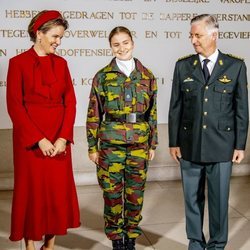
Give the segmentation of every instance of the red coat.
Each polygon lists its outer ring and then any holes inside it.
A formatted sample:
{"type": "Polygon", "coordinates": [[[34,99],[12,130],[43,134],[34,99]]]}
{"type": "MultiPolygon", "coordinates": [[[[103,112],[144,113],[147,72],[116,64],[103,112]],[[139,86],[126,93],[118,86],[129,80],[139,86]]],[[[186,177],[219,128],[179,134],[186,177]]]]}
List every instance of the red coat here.
{"type": "Polygon", "coordinates": [[[78,227],[80,223],[79,214],[79,210],[72,168],[71,150],[70,145],[73,140],[73,128],[75,117],[75,111],[76,101],[73,87],[70,75],[66,61],[62,58],[53,54],[42,58],[37,55],[33,48],[31,49],[11,59],[10,58],[7,80],[7,103],[8,111],[13,123],[14,176],[14,190],[12,208],[12,218],[10,239],[14,241],[22,239],[23,237],[34,240],[41,240],[44,234],[53,234],[58,235],[66,233],[67,228],[78,227]],[[37,144],[44,137],[54,143],[57,138],[61,137],[67,139],[66,155],[62,154],[51,158],[43,155],[37,144]]]}

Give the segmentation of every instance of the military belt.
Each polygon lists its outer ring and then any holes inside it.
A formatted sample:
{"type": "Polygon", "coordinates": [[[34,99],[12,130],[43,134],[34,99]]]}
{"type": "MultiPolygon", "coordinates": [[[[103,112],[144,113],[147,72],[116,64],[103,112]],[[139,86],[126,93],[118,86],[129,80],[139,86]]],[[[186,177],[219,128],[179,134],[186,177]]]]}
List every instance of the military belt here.
{"type": "Polygon", "coordinates": [[[122,122],[131,123],[144,122],[145,120],[145,115],[143,114],[135,113],[131,113],[129,114],[119,115],[109,114],[105,114],[105,121],[116,122],[122,122]]]}

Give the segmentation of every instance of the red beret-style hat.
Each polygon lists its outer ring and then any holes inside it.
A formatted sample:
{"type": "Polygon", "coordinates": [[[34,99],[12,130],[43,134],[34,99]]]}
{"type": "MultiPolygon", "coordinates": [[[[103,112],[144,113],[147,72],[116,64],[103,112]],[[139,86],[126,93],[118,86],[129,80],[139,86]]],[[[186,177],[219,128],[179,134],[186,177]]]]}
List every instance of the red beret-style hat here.
{"type": "Polygon", "coordinates": [[[48,10],[50,11],[47,11],[40,15],[35,22],[33,28],[34,33],[36,33],[36,32],[42,25],[51,20],[55,19],[62,18],[61,14],[57,11],[53,10],[48,10]]]}

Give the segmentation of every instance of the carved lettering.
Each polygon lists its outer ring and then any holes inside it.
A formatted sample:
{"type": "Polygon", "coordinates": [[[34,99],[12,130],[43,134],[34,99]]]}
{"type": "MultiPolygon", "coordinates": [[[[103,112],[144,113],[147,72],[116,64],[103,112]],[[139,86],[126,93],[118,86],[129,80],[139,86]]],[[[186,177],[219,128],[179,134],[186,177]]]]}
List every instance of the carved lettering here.
{"type": "Polygon", "coordinates": [[[222,4],[223,3],[236,4],[240,3],[241,4],[249,4],[250,2],[250,0],[220,0],[222,4]]]}
{"type": "Polygon", "coordinates": [[[0,49],[0,57],[5,56],[7,56],[7,49],[0,49]]]}
{"type": "Polygon", "coordinates": [[[211,1],[209,0],[166,0],[167,3],[181,3],[179,2],[184,3],[197,3],[195,4],[199,3],[203,4],[204,3],[208,3],[211,1]]]}
{"type": "Polygon", "coordinates": [[[64,37],[68,38],[72,37],[73,38],[108,38],[109,32],[104,30],[72,30],[66,30],[64,34],[64,37]]]}
{"type": "Polygon", "coordinates": [[[145,31],[145,38],[157,38],[158,36],[158,35],[157,31],[145,31]]]}
{"type": "Polygon", "coordinates": [[[6,87],[7,83],[6,81],[2,80],[0,80],[0,87],[6,87]]]}
{"type": "Polygon", "coordinates": [[[142,13],[142,20],[154,20],[154,13],[151,12],[147,13],[143,12],[145,13],[142,13]]]}
{"type": "Polygon", "coordinates": [[[77,11],[65,11],[61,12],[62,16],[67,19],[98,19],[107,20],[114,19],[114,13],[112,12],[101,11],[97,12],[78,11],[77,11]]]}
{"type": "Polygon", "coordinates": [[[93,78],[81,78],[81,85],[92,85],[93,78]]]}
{"type": "Polygon", "coordinates": [[[219,32],[219,34],[218,38],[221,39],[250,39],[250,32],[219,32]]]}
{"type": "Polygon", "coordinates": [[[25,30],[2,30],[4,29],[0,30],[0,37],[7,38],[24,38],[29,37],[29,35],[27,31],[25,30]]]}
{"type": "Polygon", "coordinates": [[[178,31],[165,31],[164,33],[166,38],[169,39],[180,39],[182,32],[178,31]]]}
{"type": "Polygon", "coordinates": [[[160,13],[160,20],[167,21],[189,21],[194,17],[198,15],[195,13],[160,13]]]}
{"type": "Polygon", "coordinates": [[[135,19],[137,15],[137,13],[135,12],[119,12],[120,15],[122,20],[124,19],[127,20],[135,20],[135,19]]]}
{"type": "Polygon", "coordinates": [[[8,18],[29,18],[29,19],[34,17],[35,15],[39,13],[39,11],[35,10],[5,10],[5,17],[8,18]]]}
{"type": "Polygon", "coordinates": [[[98,56],[113,56],[112,51],[111,49],[57,49],[56,54],[60,56],[67,56],[72,57],[83,56],[87,57],[98,56]]]}
{"type": "Polygon", "coordinates": [[[16,49],[16,55],[20,54],[26,51],[28,49],[16,49]]]}

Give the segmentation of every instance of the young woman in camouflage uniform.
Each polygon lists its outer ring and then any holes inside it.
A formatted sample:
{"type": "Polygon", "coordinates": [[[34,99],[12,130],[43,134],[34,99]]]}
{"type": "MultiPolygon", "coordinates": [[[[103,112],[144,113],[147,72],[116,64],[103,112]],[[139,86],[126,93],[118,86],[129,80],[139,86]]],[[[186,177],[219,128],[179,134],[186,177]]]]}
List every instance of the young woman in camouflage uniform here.
{"type": "Polygon", "coordinates": [[[133,39],[130,31],[124,27],[116,27],[111,32],[109,36],[109,42],[115,58],[105,67],[97,72],[93,80],[90,96],[87,120],[87,136],[89,147],[89,157],[97,166],[97,173],[99,184],[103,191],[104,203],[105,232],[108,238],[112,241],[113,249],[135,249],[135,239],[142,233],[139,224],[142,218],[141,213],[143,202],[143,196],[147,174],[148,162],[154,158],[157,141],[157,111],[156,104],[157,86],[155,77],[149,70],[142,65],[140,61],[132,56],[134,45],[133,39]]]}

